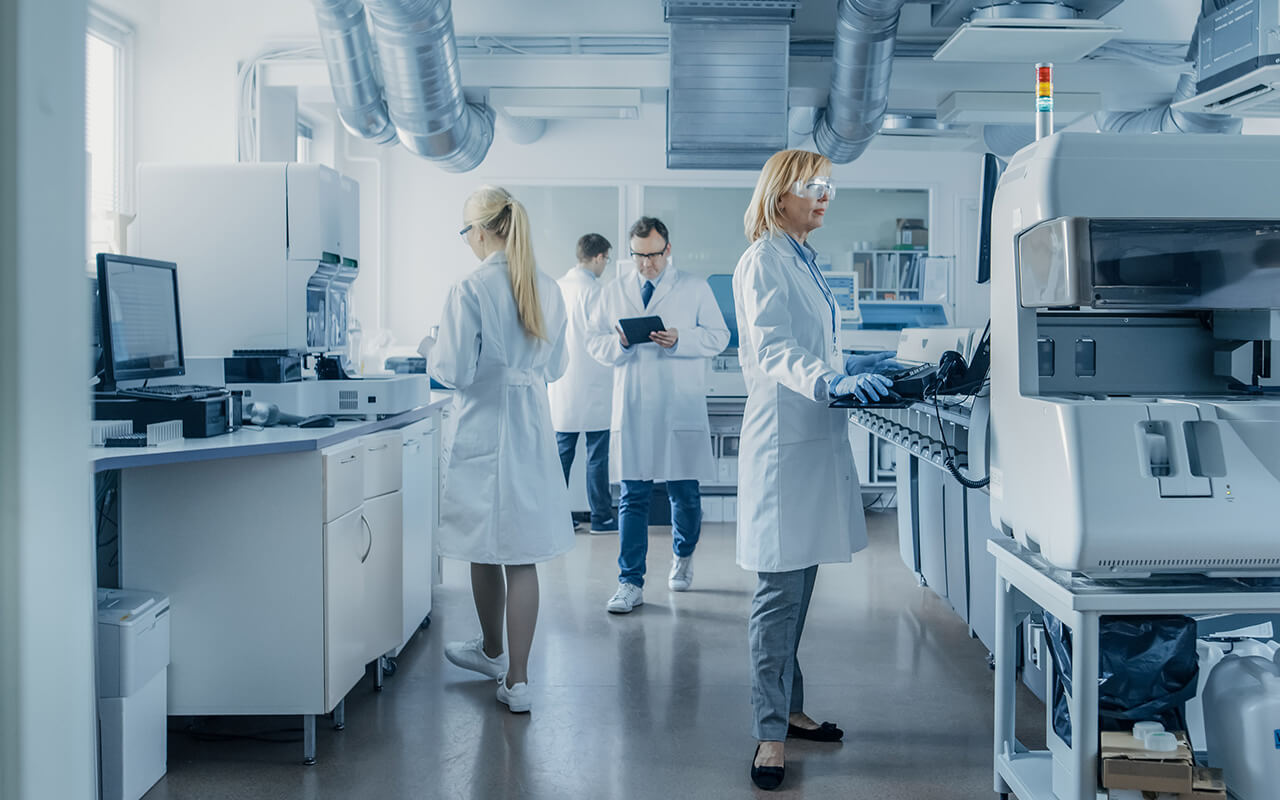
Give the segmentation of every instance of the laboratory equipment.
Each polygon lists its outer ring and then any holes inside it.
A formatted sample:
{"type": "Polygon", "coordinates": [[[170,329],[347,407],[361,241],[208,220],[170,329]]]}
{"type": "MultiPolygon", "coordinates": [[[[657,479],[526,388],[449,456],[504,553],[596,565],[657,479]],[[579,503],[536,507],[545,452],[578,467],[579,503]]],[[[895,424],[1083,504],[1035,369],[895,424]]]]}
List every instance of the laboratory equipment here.
{"type": "MultiPolygon", "coordinates": [[[[235,360],[234,351],[304,352],[344,360],[348,353],[350,294],[359,272],[358,185],[324,165],[289,163],[212,165],[143,164],[139,169],[139,210],[137,246],[141,253],[164,254],[184,265],[180,277],[186,297],[200,298],[186,310],[183,329],[188,352],[198,356],[233,357],[232,377],[244,377],[245,362],[235,360]]],[[[303,368],[300,380],[275,383],[253,382],[228,380],[228,386],[257,401],[277,404],[283,411],[305,417],[321,414],[363,416],[395,414],[423,405],[430,399],[425,378],[406,375],[361,379],[316,380],[303,368]]],[[[281,377],[293,378],[292,368],[285,363],[281,377]]],[[[354,366],[346,366],[345,374],[359,372],[354,366]]]]}
{"type": "Polygon", "coordinates": [[[184,333],[189,355],[225,357],[237,348],[297,348],[312,352],[338,352],[347,346],[349,290],[359,271],[358,186],[354,181],[322,165],[291,163],[244,163],[217,165],[142,164],[138,171],[138,212],[136,246],[139,253],[172,259],[184,266],[180,277],[185,297],[200,299],[185,310],[184,333]]]}
{"type": "Polygon", "coordinates": [[[1089,573],[1130,572],[1280,573],[1280,537],[1274,536],[1280,486],[1280,396],[1272,392],[1280,379],[1280,222],[1273,189],[1280,178],[1280,143],[1271,138],[1189,135],[1144,137],[1065,133],[1038,141],[1015,155],[999,184],[992,217],[991,521],[1058,567],[1089,573]]]}
{"type": "Polygon", "coordinates": [[[147,399],[116,397],[100,398],[94,400],[94,418],[98,420],[129,420],[136,430],[150,424],[177,420],[182,422],[182,435],[187,438],[202,438],[222,434],[239,426],[242,400],[239,394],[225,392],[217,396],[171,400],[167,399],[147,399]]]}
{"type": "Polygon", "coordinates": [[[167,666],[170,660],[169,601],[165,595],[142,591],[98,589],[98,626],[97,688],[101,739],[102,800],[139,800],[167,771],[167,666]]]}
{"type": "Polygon", "coordinates": [[[1256,656],[1227,655],[1215,666],[1206,683],[1203,705],[1208,761],[1211,766],[1221,767],[1229,792],[1238,800],[1261,800],[1275,796],[1275,787],[1280,781],[1280,668],[1274,660],[1256,656]]]}
{"type": "Polygon", "coordinates": [[[1176,111],[1226,113],[1244,117],[1274,117],[1280,114],[1276,90],[1280,85],[1280,38],[1275,34],[1280,27],[1280,0],[1237,0],[1227,4],[1205,4],[1209,12],[1200,17],[1192,43],[1197,69],[1196,95],[1174,105],[1176,111]]]}

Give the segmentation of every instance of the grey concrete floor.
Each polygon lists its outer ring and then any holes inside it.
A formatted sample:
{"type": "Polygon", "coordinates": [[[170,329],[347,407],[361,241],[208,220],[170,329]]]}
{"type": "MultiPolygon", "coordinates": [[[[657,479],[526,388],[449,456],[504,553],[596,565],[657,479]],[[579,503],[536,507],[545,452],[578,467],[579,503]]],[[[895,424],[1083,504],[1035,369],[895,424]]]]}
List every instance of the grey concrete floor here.
{"type": "MultiPolygon", "coordinates": [[[[171,719],[168,773],[145,800],[237,798],[731,798],[752,796],[934,800],[992,797],[992,678],[984,648],[940,599],[918,584],[898,558],[894,512],[869,513],[870,547],[848,564],[821,567],[799,657],[806,677],[807,710],[815,719],[836,721],[847,731],[843,744],[788,742],[786,782],[775,794],[755,791],[747,775],[753,751],[746,622],[754,576],[735,566],[733,524],[707,524],[695,558],[693,591],[669,594],[665,579],[670,559],[670,529],[652,528],[645,605],[629,615],[608,615],[603,606],[616,586],[617,536],[580,536],[573,552],[540,568],[542,602],[531,666],[533,713],[513,716],[494,699],[495,684],[447,663],[442,643],[478,633],[465,565],[446,561],[443,586],[437,587],[431,627],[415,636],[380,694],[367,676],[348,697],[344,732],[319,725],[317,766],[303,767],[298,718],[222,718],[198,720],[199,735],[182,729],[184,719],[171,719]]],[[[1024,690],[1019,699],[1019,731],[1025,743],[1043,746],[1043,706],[1024,690]]]]}

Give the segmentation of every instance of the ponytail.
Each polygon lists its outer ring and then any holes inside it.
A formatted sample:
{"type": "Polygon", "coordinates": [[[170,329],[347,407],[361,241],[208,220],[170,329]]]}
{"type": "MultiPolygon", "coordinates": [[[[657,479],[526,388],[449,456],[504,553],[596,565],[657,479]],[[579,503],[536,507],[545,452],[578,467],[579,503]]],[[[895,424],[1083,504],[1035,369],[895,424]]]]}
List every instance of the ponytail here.
{"type": "Polygon", "coordinates": [[[527,335],[543,340],[547,339],[538,290],[538,275],[532,247],[530,224],[524,206],[501,187],[482,186],[473,193],[466,203],[467,218],[478,220],[479,226],[504,241],[511,287],[520,322],[527,335]]]}
{"type": "Polygon", "coordinates": [[[544,320],[539,300],[537,267],[533,254],[529,221],[524,206],[512,198],[511,203],[511,229],[506,241],[506,252],[512,289],[521,323],[528,335],[540,339],[546,339],[544,320]]]}

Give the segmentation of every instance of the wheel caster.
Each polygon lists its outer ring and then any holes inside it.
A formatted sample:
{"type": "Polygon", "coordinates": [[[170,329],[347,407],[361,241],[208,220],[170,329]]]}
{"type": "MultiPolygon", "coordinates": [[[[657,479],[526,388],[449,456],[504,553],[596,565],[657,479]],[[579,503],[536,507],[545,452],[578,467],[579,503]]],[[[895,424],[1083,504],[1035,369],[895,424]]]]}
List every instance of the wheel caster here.
{"type": "Polygon", "coordinates": [[[390,677],[395,675],[398,668],[397,659],[394,657],[384,657],[383,662],[383,671],[385,677],[390,677]]]}
{"type": "Polygon", "coordinates": [[[431,623],[431,618],[428,614],[422,621],[419,626],[419,630],[426,630],[430,627],[431,623]]]}
{"type": "Polygon", "coordinates": [[[307,757],[309,758],[304,758],[303,763],[306,766],[314,766],[316,763],[316,759],[313,757],[307,757]]]}
{"type": "Polygon", "coordinates": [[[345,722],[340,722],[333,725],[333,729],[337,731],[341,731],[345,730],[345,722]]]}

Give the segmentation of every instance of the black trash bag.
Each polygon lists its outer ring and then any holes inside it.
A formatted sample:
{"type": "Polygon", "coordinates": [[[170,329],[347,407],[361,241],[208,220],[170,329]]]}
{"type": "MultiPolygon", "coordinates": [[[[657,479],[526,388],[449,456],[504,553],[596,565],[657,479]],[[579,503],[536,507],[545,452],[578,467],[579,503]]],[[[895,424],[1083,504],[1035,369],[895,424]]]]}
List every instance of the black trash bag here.
{"type": "MultiPolygon", "coordinates": [[[[1099,725],[1103,731],[1130,730],[1135,721],[1152,720],[1161,722],[1167,730],[1186,730],[1185,703],[1196,695],[1199,669],[1196,647],[1196,621],[1186,615],[1144,617],[1104,616],[1099,621],[1099,725]]],[[[1045,612],[1046,637],[1052,651],[1054,676],[1052,696],[1053,726],[1055,733],[1071,746],[1071,725],[1068,702],[1072,688],[1071,643],[1072,631],[1059,620],[1045,612]]]]}

